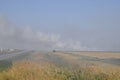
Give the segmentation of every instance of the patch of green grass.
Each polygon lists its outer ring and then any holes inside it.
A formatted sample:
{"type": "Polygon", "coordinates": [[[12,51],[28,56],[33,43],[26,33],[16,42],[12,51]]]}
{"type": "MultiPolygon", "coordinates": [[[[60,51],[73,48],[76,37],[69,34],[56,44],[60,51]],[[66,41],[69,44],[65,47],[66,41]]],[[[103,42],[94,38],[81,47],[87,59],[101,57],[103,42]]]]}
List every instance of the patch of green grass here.
{"type": "Polygon", "coordinates": [[[1,72],[9,68],[10,66],[11,68],[12,63],[10,61],[2,60],[0,62],[0,72],[1,72]]]}

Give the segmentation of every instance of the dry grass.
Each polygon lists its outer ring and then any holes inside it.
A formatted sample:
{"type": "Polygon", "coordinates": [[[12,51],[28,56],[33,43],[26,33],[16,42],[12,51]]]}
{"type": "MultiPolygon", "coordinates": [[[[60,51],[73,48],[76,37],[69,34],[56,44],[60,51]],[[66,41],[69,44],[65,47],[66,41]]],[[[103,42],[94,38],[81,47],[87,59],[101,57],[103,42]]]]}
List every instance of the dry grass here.
{"type": "Polygon", "coordinates": [[[12,68],[11,68],[8,70],[1,73],[0,74],[0,80],[62,80],[64,79],[60,76],[59,76],[52,71],[53,65],[51,64],[45,63],[41,63],[40,65],[36,63],[27,61],[23,61],[15,63],[14,63],[12,68]]]}
{"type": "Polygon", "coordinates": [[[74,54],[79,55],[87,56],[101,58],[101,59],[106,58],[115,58],[119,59],[120,57],[120,53],[108,52],[74,52],[74,54]]]}
{"type": "Polygon", "coordinates": [[[29,61],[21,61],[19,62],[13,63],[13,66],[9,69],[0,73],[0,80],[119,80],[120,78],[120,68],[114,68],[107,70],[100,66],[79,67],[74,69],[62,68],[60,68],[54,65],[54,64],[43,62],[42,64],[42,62],[38,64],[38,63],[33,62],[29,61]]]}

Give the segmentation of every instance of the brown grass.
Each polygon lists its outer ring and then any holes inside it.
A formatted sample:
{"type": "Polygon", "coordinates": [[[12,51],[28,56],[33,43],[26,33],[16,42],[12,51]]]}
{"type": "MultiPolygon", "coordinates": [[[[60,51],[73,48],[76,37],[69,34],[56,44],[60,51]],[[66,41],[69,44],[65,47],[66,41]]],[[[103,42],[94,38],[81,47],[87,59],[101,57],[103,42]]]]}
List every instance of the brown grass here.
{"type": "Polygon", "coordinates": [[[13,62],[13,66],[9,69],[2,72],[0,72],[0,80],[119,80],[120,78],[120,68],[112,68],[107,70],[100,66],[92,66],[80,67],[71,69],[65,68],[60,68],[54,65],[54,64],[43,62],[42,64],[42,62],[38,64],[38,63],[30,61],[22,61],[14,63],[13,62]]]}
{"type": "Polygon", "coordinates": [[[80,55],[88,56],[100,58],[120,58],[120,53],[108,52],[73,52],[73,54],[80,55]]]}

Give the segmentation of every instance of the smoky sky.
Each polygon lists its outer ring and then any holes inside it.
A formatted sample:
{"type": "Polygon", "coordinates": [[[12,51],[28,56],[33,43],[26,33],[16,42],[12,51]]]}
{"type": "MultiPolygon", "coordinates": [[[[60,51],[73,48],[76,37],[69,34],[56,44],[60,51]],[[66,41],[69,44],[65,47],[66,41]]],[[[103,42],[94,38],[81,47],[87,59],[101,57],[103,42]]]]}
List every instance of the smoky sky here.
{"type": "MultiPolygon", "coordinates": [[[[114,24],[112,20],[112,25],[109,25],[109,27],[100,27],[98,26],[102,26],[101,23],[96,23],[95,25],[99,27],[90,27],[89,29],[82,28],[75,26],[77,27],[68,26],[70,27],[65,27],[64,30],[60,28],[58,28],[61,32],[60,34],[52,32],[52,29],[50,32],[52,33],[42,32],[41,33],[41,29],[39,30],[35,30],[31,28],[33,27],[28,26],[20,27],[11,21],[6,16],[2,15],[0,15],[0,47],[3,48],[11,48],[24,49],[47,50],[51,50],[55,49],[60,50],[92,50],[90,51],[94,50],[111,51],[120,51],[120,29],[119,24],[118,22],[114,22],[114,24]],[[117,24],[118,26],[115,26],[117,24]],[[113,27],[114,25],[115,27],[113,27]]],[[[104,24],[105,26],[105,23],[104,24]]]]}
{"type": "Polygon", "coordinates": [[[0,15],[0,48],[11,48],[26,49],[47,50],[51,50],[55,49],[60,50],[86,50],[111,51],[120,51],[120,0],[74,0],[62,0],[58,1],[54,0],[36,0],[32,1],[25,0],[15,1],[17,0],[13,0],[11,1],[0,1],[0,13],[3,15],[0,15]]]}
{"type": "Polygon", "coordinates": [[[81,41],[81,43],[82,43],[88,47],[94,47],[100,50],[107,51],[120,51],[120,16],[117,15],[113,17],[105,17],[101,19],[102,18],[91,18],[91,19],[87,21],[87,18],[86,21],[90,23],[84,24],[85,27],[85,25],[89,26],[88,25],[90,26],[87,28],[86,27],[82,28],[81,26],[71,27],[69,28],[68,26],[67,28],[71,29],[69,30],[68,31],[69,35],[68,33],[66,36],[70,35],[68,36],[73,36],[73,39],[76,39],[81,41]]]}
{"type": "Polygon", "coordinates": [[[22,27],[17,27],[17,25],[16,25],[7,18],[6,16],[0,15],[0,47],[3,48],[8,48],[23,49],[27,49],[31,50],[29,49],[36,50],[51,50],[55,49],[60,50],[91,50],[92,48],[91,49],[87,47],[82,45],[79,41],[72,41],[72,39],[64,40],[61,36],[61,35],[51,33],[51,34],[46,33],[36,30],[38,31],[33,30],[32,28],[28,26],[26,27],[27,26],[20,28],[22,27]]]}

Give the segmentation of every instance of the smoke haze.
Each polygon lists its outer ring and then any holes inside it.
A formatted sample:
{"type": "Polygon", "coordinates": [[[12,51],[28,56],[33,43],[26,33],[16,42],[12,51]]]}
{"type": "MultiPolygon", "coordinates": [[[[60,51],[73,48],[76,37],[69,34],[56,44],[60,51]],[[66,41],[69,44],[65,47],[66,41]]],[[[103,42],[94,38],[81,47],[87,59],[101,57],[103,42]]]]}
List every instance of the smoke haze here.
{"type": "Polygon", "coordinates": [[[1,15],[0,16],[0,47],[3,48],[12,48],[25,49],[29,49],[44,50],[50,50],[54,49],[61,50],[91,50],[88,47],[84,46],[83,47],[79,41],[77,41],[67,40],[67,41],[62,39],[60,35],[52,34],[44,33],[39,31],[35,31],[30,27],[26,26],[28,27],[21,27],[21,28],[16,26],[15,24],[8,20],[5,16],[1,15]]]}

